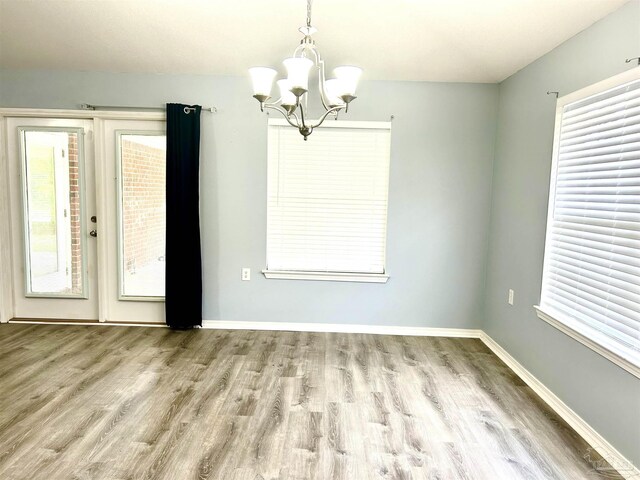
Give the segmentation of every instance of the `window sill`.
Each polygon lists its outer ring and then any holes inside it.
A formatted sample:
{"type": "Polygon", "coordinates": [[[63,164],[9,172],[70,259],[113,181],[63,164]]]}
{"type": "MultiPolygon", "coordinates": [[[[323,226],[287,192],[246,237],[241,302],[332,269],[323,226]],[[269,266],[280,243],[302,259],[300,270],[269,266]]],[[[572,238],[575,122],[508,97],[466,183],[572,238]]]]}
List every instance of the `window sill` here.
{"type": "Polygon", "coordinates": [[[347,273],[325,272],[312,272],[290,271],[283,271],[263,270],[262,272],[267,279],[307,280],[324,281],[354,282],[369,283],[386,283],[390,277],[385,274],[367,274],[347,273]]]}
{"type": "MultiPolygon", "coordinates": [[[[588,327],[577,325],[575,327],[569,324],[569,322],[562,321],[548,312],[543,311],[540,306],[534,306],[538,317],[552,326],[596,352],[622,368],[636,377],[640,378],[640,366],[621,355],[613,351],[587,336],[587,330],[592,330],[588,327]],[[583,328],[583,332],[578,330],[583,328]]],[[[593,330],[594,333],[598,331],[593,330]]]]}

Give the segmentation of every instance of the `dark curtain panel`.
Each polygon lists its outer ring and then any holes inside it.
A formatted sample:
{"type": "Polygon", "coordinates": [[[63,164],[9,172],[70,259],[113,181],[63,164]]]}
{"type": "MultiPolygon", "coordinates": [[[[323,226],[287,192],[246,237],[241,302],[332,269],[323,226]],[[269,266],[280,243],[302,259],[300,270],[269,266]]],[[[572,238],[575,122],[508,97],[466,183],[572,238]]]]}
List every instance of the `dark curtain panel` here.
{"type": "Polygon", "coordinates": [[[167,148],[166,171],[166,261],[165,300],[166,322],[173,329],[189,329],[202,324],[202,284],[199,212],[199,155],[201,106],[191,106],[179,104],[167,104],[167,148]]]}

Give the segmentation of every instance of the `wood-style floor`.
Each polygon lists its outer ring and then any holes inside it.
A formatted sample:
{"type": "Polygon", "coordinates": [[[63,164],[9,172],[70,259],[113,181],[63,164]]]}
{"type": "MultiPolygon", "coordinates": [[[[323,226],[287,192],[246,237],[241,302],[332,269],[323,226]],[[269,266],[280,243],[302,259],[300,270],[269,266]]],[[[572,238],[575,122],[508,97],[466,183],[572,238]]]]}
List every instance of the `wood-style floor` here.
{"type": "Polygon", "coordinates": [[[479,340],[468,339],[284,332],[198,330],[178,332],[158,328],[62,326],[0,324],[0,479],[100,479],[218,479],[222,480],[373,479],[595,479],[591,461],[600,459],[585,442],[479,340]]]}

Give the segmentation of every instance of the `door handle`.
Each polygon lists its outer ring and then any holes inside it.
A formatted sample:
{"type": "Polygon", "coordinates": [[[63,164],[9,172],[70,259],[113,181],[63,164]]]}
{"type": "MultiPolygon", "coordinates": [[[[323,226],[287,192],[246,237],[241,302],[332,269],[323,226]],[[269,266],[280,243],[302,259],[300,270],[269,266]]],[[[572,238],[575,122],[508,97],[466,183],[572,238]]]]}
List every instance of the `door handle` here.
{"type": "Polygon", "coordinates": [[[93,237],[97,237],[97,231],[95,230],[91,230],[89,233],[90,236],[93,237]]]}

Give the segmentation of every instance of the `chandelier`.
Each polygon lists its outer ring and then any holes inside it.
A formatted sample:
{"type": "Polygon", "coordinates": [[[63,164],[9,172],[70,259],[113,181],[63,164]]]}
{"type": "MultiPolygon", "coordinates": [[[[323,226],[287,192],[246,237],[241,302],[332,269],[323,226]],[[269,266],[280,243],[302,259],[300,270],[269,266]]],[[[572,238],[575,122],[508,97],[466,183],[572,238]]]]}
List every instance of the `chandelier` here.
{"type": "Polygon", "coordinates": [[[312,0],[307,0],[307,12],[306,25],[298,29],[304,36],[292,57],[285,59],[283,63],[287,72],[287,78],[276,81],[280,96],[275,102],[269,102],[273,81],[277,73],[275,69],[268,67],[253,67],[249,69],[253,85],[253,96],[259,101],[262,112],[265,108],[276,110],[281,113],[290,125],[298,129],[306,141],[308,136],[330,116],[337,117],[338,112],[342,110],[348,111],[349,103],[356,98],[355,92],[362,70],[355,66],[340,66],[334,69],[335,78],[327,80],[325,76],[325,65],[311,36],[318,30],[311,25],[311,10],[312,0]],[[314,123],[308,119],[308,86],[311,67],[318,69],[318,90],[324,113],[314,123]]]}

